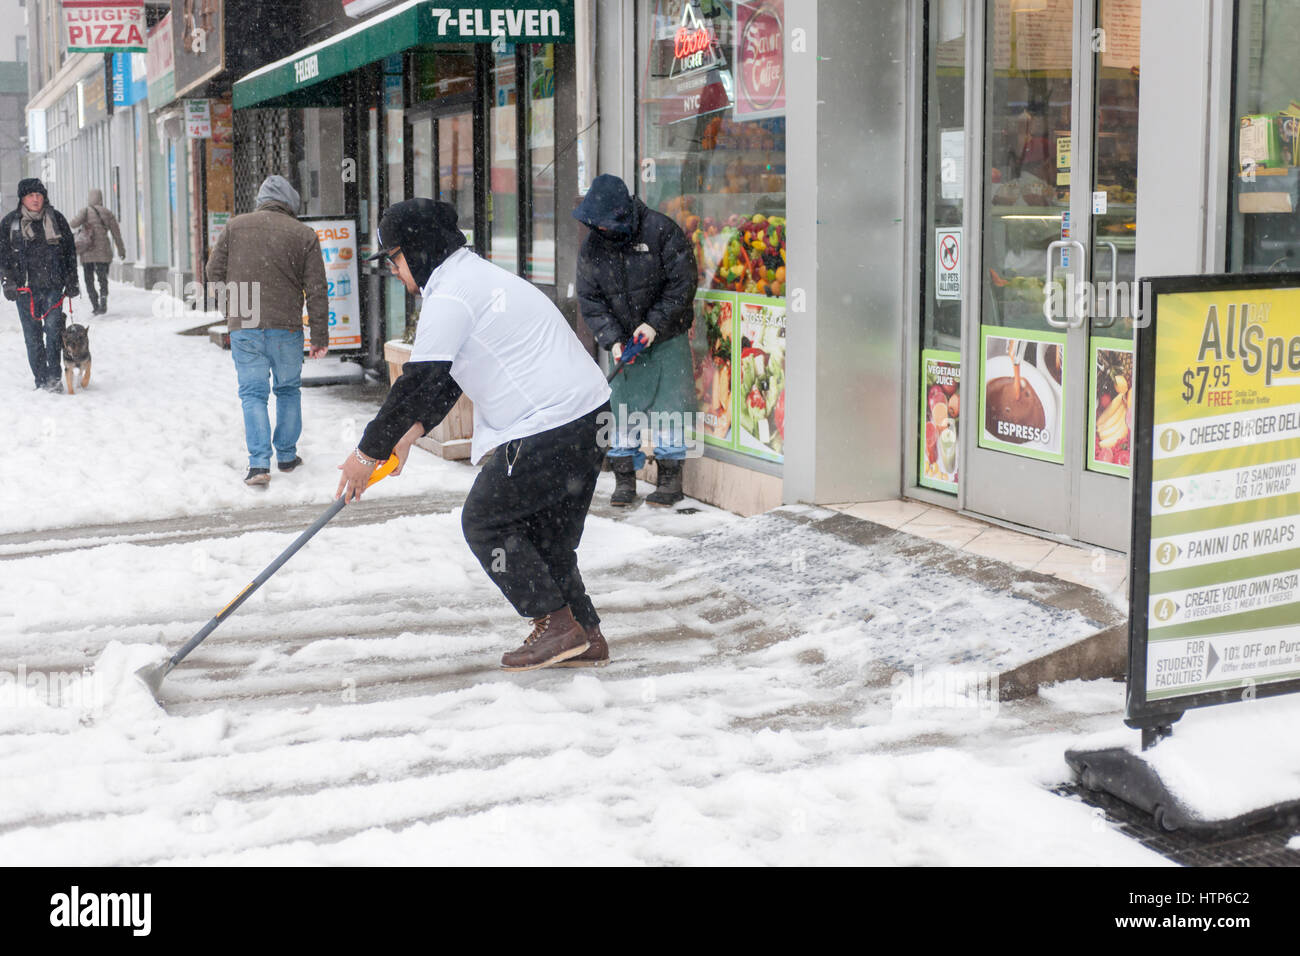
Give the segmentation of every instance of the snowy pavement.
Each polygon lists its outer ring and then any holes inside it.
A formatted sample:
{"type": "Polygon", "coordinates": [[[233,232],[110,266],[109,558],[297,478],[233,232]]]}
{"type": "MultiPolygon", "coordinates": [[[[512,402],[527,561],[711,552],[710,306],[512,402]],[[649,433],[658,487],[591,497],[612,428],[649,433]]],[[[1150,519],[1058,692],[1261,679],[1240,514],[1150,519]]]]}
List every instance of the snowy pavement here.
{"type": "MultiPolygon", "coordinates": [[[[242,486],[242,434],[230,357],[201,338],[173,335],[201,317],[154,318],[147,294],[116,287],[113,314],[91,327],[97,377],[85,395],[31,394],[16,324],[0,328],[0,377],[6,426],[26,436],[0,465],[9,488],[0,520],[0,861],[16,864],[622,863],[627,864],[1159,864],[1165,861],[1108,825],[1087,806],[1049,792],[1068,777],[1066,749],[1131,743],[1121,725],[1123,684],[1069,681],[1026,701],[1002,702],[968,691],[989,673],[1033,654],[1045,634],[1087,634],[1083,616],[941,576],[887,555],[865,566],[862,552],[818,536],[816,510],[742,520],[705,507],[695,514],[595,509],[580,554],[615,659],[607,668],[502,673],[496,663],[526,632],[462,542],[458,506],[475,470],[425,455],[346,510],[165,680],[161,709],[129,675],[183,643],[329,503],[335,468],[374,409],[375,391],[329,388],[304,391],[304,468],[259,494],[242,486]]],[[[1279,729],[1300,712],[1293,701],[1255,703],[1279,729]]],[[[1177,732],[1224,725],[1191,714],[1177,732]]],[[[1273,793],[1287,790],[1288,776],[1277,770],[1273,793]]]]}

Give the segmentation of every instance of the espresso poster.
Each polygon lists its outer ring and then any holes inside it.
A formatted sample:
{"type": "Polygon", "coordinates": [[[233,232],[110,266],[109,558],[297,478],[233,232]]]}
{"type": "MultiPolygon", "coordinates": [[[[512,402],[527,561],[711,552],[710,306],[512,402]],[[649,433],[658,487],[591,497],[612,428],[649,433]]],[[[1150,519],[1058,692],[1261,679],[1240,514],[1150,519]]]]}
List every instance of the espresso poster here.
{"type": "Polygon", "coordinates": [[[1065,335],[1060,333],[985,327],[982,334],[980,379],[979,446],[1031,458],[1059,463],[1063,462],[1065,335]]]}
{"type": "Polygon", "coordinates": [[[922,406],[919,419],[921,426],[919,485],[953,493],[958,491],[959,472],[960,366],[960,353],[938,350],[922,350],[922,406]]]}

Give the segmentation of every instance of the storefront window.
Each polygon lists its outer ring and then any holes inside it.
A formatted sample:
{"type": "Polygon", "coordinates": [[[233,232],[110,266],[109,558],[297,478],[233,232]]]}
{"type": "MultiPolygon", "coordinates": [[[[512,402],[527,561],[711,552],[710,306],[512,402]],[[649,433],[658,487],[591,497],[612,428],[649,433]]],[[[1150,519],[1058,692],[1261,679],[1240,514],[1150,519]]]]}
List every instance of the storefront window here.
{"type": "Polygon", "coordinates": [[[638,5],[639,62],[643,65],[638,84],[638,181],[631,185],[647,205],[675,218],[693,244],[700,275],[692,340],[701,435],[706,444],[778,463],[783,460],[786,325],[784,5],[780,0],[722,3],[705,0],[642,0],[638,5]]]}
{"type": "Polygon", "coordinates": [[[1235,272],[1300,271],[1300,125],[1300,64],[1295,53],[1300,37],[1300,4],[1242,0],[1237,4],[1236,125],[1232,150],[1236,163],[1232,180],[1232,221],[1229,251],[1229,270],[1235,272]]]}
{"type": "Polygon", "coordinates": [[[490,138],[489,142],[490,172],[489,196],[490,208],[490,242],[488,250],[488,259],[509,271],[518,273],[518,233],[517,76],[517,59],[515,48],[510,44],[505,51],[492,55],[492,84],[489,114],[490,138]]]}
{"type": "Polygon", "coordinates": [[[528,142],[530,162],[528,207],[531,221],[531,237],[529,245],[527,277],[536,283],[555,284],[555,169],[555,99],[554,46],[537,44],[530,48],[528,59],[528,142]]]}
{"type": "Polygon", "coordinates": [[[917,477],[919,485],[956,493],[959,473],[959,389],[961,377],[961,296],[966,242],[963,219],[965,191],[965,29],[963,0],[936,0],[928,5],[927,30],[925,202],[926,224],[923,257],[922,290],[919,442],[920,461],[917,477]]]}

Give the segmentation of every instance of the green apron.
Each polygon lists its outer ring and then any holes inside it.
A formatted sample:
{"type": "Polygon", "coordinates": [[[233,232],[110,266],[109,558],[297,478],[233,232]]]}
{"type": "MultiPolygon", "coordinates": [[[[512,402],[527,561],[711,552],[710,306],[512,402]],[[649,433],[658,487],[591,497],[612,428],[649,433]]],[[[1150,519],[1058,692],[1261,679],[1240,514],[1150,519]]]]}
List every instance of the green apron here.
{"type": "Polygon", "coordinates": [[[688,335],[682,334],[663,342],[656,342],[639,355],[618,374],[611,383],[611,406],[616,414],[621,404],[629,412],[687,413],[696,411],[692,357],[688,335]]]}

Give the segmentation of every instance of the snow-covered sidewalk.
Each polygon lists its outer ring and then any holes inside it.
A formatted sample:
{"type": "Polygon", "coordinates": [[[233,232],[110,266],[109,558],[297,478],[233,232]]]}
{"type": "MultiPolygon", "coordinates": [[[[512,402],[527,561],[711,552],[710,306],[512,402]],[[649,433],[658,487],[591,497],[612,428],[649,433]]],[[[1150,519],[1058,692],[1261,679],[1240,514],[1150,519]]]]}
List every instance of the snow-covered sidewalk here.
{"type": "MultiPolygon", "coordinates": [[[[306,466],[287,476],[274,471],[271,486],[263,492],[242,485],[248,463],[234,366],[229,352],[211,345],[206,337],[174,334],[221,318],[180,308],[176,300],[128,285],[113,283],[110,314],[91,318],[84,297],[75,300],[74,319],[88,323],[93,364],[90,387],[71,396],[34,390],[20,326],[12,312],[0,324],[0,381],[7,448],[0,460],[0,480],[7,490],[0,505],[0,533],[199,514],[329,500],[337,480],[336,466],[355,444],[376,405],[357,400],[358,388],[303,388],[304,428],[298,451],[306,466]]],[[[439,460],[440,465],[399,476],[402,494],[416,494],[435,488],[468,489],[474,472],[439,460]]],[[[327,368],[338,365],[338,359],[328,358],[307,364],[327,368]]]]}
{"type": "MultiPolygon", "coordinates": [[[[7,485],[0,551],[0,859],[11,864],[621,863],[626,864],[1161,864],[1164,860],[1109,826],[1089,807],[1050,792],[1067,777],[1066,749],[1132,744],[1135,734],[1122,728],[1123,684],[1069,681],[1024,701],[1000,703],[945,678],[979,679],[1036,651],[1045,637],[1089,633],[1083,616],[999,591],[818,536],[814,510],[743,521],[717,511],[593,513],[580,552],[615,660],[606,668],[503,673],[496,663],[526,632],[462,542],[458,504],[475,470],[424,455],[344,511],[165,681],[163,711],[130,673],[178,646],[293,538],[334,490],[334,468],[374,409],[377,393],[329,387],[304,391],[304,470],[275,478],[266,494],[245,488],[241,423],[230,356],[201,338],[174,335],[202,317],[154,317],[149,294],[115,287],[114,314],[91,325],[96,379],[74,398],[30,392],[17,326],[0,328],[0,372],[6,430],[23,436],[0,466],[7,485]]],[[[1165,749],[1167,767],[1193,781],[1201,747],[1239,739],[1242,726],[1266,727],[1276,741],[1300,713],[1300,702],[1273,699],[1231,712],[1188,714],[1165,749]]],[[[1267,792],[1285,794],[1300,753],[1285,753],[1267,792]]]]}

